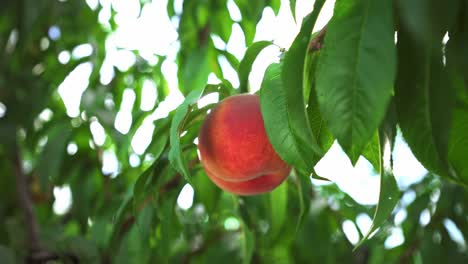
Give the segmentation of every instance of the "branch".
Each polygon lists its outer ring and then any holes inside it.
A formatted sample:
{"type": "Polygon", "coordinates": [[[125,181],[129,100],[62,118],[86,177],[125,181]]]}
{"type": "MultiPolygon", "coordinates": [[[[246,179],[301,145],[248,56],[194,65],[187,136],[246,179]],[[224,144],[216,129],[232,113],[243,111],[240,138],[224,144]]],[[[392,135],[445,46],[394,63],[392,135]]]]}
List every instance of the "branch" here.
{"type": "Polygon", "coordinates": [[[16,150],[14,154],[13,160],[16,179],[16,185],[19,204],[24,214],[24,221],[25,221],[29,245],[28,245],[31,256],[37,253],[42,251],[39,234],[39,228],[30,195],[29,191],[27,178],[22,168],[22,162],[20,150],[18,145],[16,145],[16,150]]]}
{"type": "Polygon", "coordinates": [[[319,50],[323,47],[323,43],[326,32],[326,28],[327,28],[326,26],[322,28],[311,40],[308,47],[308,52],[311,52],[319,50]]]}

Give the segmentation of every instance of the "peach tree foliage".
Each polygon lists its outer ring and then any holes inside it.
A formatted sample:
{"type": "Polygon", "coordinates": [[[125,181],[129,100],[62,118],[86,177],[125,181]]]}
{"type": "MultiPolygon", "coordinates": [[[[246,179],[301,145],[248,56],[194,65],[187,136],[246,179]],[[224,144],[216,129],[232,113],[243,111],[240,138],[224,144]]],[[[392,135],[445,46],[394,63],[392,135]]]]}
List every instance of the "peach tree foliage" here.
{"type": "MultiPolygon", "coordinates": [[[[309,1],[313,11],[303,19],[294,16],[302,26],[292,45],[284,51],[279,62],[268,66],[258,95],[266,133],[277,154],[293,168],[287,180],[271,192],[254,196],[238,196],[222,191],[209,180],[198,159],[196,140],[203,121],[214,104],[198,108],[198,98],[216,92],[220,100],[250,91],[249,74],[259,53],[273,42],[254,41],[256,26],[266,7],[278,15],[281,5],[295,14],[295,1],[263,0],[217,0],[183,1],[181,11],[172,0],[167,1],[167,12],[178,32],[177,85],[185,101],[165,117],[155,120],[149,146],[140,154],[135,154],[131,143],[138,130],[169,95],[169,84],[162,68],[168,57],[155,54],[155,62],[149,62],[138,50],[130,50],[136,61],[127,71],[112,67],[114,73],[109,83],[100,80],[108,48],[105,41],[118,26],[118,12],[103,2],[92,9],[83,1],[4,0],[0,5],[0,223],[0,263],[40,263],[50,260],[72,263],[305,263],[402,263],[412,261],[418,263],[467,263],[468,158],[468,53],[468,2],[461,0],[379,0],[336,1],[333,16],[324,29],[312,30],[326,0],[309,1]],[[380,178],[379,202],[376,206],[360,205],[333,183],[313,185],[309,177],[325,180],[313,169],[334,142],[338,142],[354,165],[360,156],[370,161],[380,178]],[[401,134],[416,158],[429,172],[421,181],[408,185],[398,185],[393,175],[393,158],[386,154],[393,150],[397,132],[401,134]],[[57,89],[71,71],[84,64],[92,66],[89,82],[82,96],[79,116],[70,118],[57,89]],[[242,29],[247,49],[242,59],[214,45],[214,35],[227,43],[234,24],[242,29]],[[134,92],[135,100],[131,109],[132,122],[128,133],[123,134],[115,128],[114,123],[128,89],[134,92]],[[356,225],[364,213],[373,219],[370,230],[357,229],[360,243],[351,244],[341,226],[347,219],[356,225]],[[64,215],[54,213],[56,187],[67,187],[71,190],[72,203],[64,215]],[[158,99],[150,111],[141,110],[144,83],[149,80],[155,84],[158,99]],[[59,62],[58,56],[85,43],[92,45],[92,54],[82,57],[72,57],[66,62],[59,62]],[[177,197],[188,182],[194,190],[193,206],[185,211],[177,205],[177,197]],[[224,58],[238,75],[239,88],[226,80],[219,59],[224,58]],[[103,174],[102,167],[108,153],[114,153],[118,162],[118,173],[103,174]],[[397,228],[405,236],[402,244],[388,250],[383,244],[397,228]],[[99,123],[105,134],[104,144],[97,144],[90,128],[99,123]],[[229,14],[228,2],[234,3],[242,15],[241,21],[234,21],[229,14]],[[459,229],[464,243],[454,238],[450,223],[459,229]],[[109,24],[99,23],[99,16],[110,11],[109,24]],[[220,80],[219,84],[206,84],[211,72],[220,80]],[[431,218],[424,226],[420,224],[421,214],[431,218]],[[58,36],[50,35],[51,29],[61,31],[58,36]]],[[[139,0],[140,9],[152,1],[139,0]]]]}

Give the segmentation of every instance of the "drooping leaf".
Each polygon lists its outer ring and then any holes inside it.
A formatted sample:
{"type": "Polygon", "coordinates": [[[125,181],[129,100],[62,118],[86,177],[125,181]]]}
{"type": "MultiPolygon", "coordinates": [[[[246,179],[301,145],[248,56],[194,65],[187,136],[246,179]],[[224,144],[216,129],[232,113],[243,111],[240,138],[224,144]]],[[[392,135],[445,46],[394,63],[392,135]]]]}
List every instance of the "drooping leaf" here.
{"type": "Polygon", "coordinates": [[[180,172],[187,181],[190,182],[190,174],[188,169],[187,162],[184,157],[182,151],[180,143],[180,134],[184,131],[181,131],[184,125],[187,116],[193,104],[195,104],[202,95],[205,89],[201,87],[201,89],[194,90],[188,94],[184,101],[177,109],[172,121],[170,131],[170,144],[169,159],[173,167],[179,172],[180,172]]]}
{"type": "Polygon", "coordinates": [[[391,155],[393,143],[394,138],[389,138],[384,133],[380,133],[373,139],[378,141],[373,143],[379,145],[379,161],[380,183],[379,199],[372,222],[371,228],[357,244],[354,249],[355,250],[363,244],[375,230],[385,223],[392,213],[399,200],[401,194],[399,190],[395,179],[392,172],[392,168],[391,155]]]}
{"type": "MultiPolygon", "coordinates": [[[[260,92],[260,103],[266,131],[272,145],[283,160],[294,167],[302,171],[312,171],[314,165],[309,157],[303,153],[305,145],[310,143],[299,142],[293,129],[291,117],[285,89],[281,76],[282,65],[278,64],[272,64],[267,68],[260,92]]],[[[309,139],[313,139],[312,135],[309,139]]]]}
{"type": "Polygon", "coordinates": [[[277,16],[279,12],[281,5],[281,0],[269,0],[269,4],[272,9],[273,9],[275,16],[277,16]]]}
{"type": "Polygon", "coordinates": [[[448,0],[444,1],[432,0],[413,0],[411,1],[399,0],[395,2],[398,7],[398,13],[400,20],[400,26],[405,28],[417,44],[426,48],[431,48],[431,46],[440,44],[440,38],[444,35],[446,31],[452,28],[455,22],[457,12],[460,8],[460,3],[463,1],[455,0],[448,0]]]}
{"type": "MultiPolygon", "coordinates": [[[[303,22],[304,24],[303,28],[308,28],[304,32],[298,34],[308,35],[309,37],[306,51],[304,54],[304,63],[302,81],[304,97],[304,102],[307,103],[311,90],[315,84],[316,80],[315,72],[317,71],[317,63],[319,52],[311,52],[310,47],[309,48],[310,43],[319,32],[312,33],[316,22],[324,4],[326,0],[318,0],[314,2],[314,7],[311,14],[305,17],[303,22]],[[306,22],[312,24],[305,25],[306,22]],[[310,32],[307,31],[310,29],[310,32]]],[[[304,43],[301,44],[304,45],[304,43]]]]}
{"type": "Polygon", "coordinates": [[[289,1],[290,5],[290,10],[294,20],[296,20],[296,0],[291,0],[289,1]]]}
{"type": "Polygon", "coordinates": [[[417,159],[429,170],[443,176],[449,176],[447,162],[449,130],[451,121],[454,92],[452,85],[448,80],[447,72],[443,65],[440,46],[433,47],[429,50],[420,47],[404,29],[400,29],[398,36],[398,74],[395,91],[395,99],[398,117],[398,121],[404,137],[417,159]]]}
{"type": "Polygon", "coordinates": [[[232,32],[232,26],[234,22],[231,18],[228,9],[223,7],[216,11],[214,16],[211,20],[211,27],[213,28],[213,32],[217,33],[225,43],[228,43],[230,37],[232,32]]]}
{"type": "MultiPolygon", "coordinates": [[[[374,169],[378,172],[380,167],[380,150],[379,133],[384,137],[389,139],[390,144],[390,150],[393,151],[395,141],[397,120],[396,114],[396,110],[394,100],[392,100],[389,105],[384,121],[381,125],[378,132],[375,133],[372,139],[366,146],[363,151],[362,155],[373,165],[374,169]]],[[[393,164],[393,160],[390,160],[392,166],[393,164]]]]}
{"type": "Polygon", "coordinates": [[[354,164],[383,119],[388,102],[391,96],[396,67],[393,23],[392,0],[372,1],[360,0],[358,1],[338,1],[335,6],[334,15],[328,25],[323,47],[319,59],[317,73],[317,89],[319,106],[331,131],[354,164]]]}
{"type": "Polygon", "coordinates": [[[186,58],[183,65],[181,65],[180,82],[180,86],[179,88],[184,95],[186,95],[193,91],[201,89],[206,85],[210,71],[208,51],[207,46],[202,48],[192,50],[186,58]]]}
{"type": "Polygon", "coordinates": [[[242,20],[240,23],[244,33],[246,42],[246,45],[251,45],[253,42],[255,35],[256,26],[252,21],[246,20],[242,20]]]}
{"type": "MultiPolygon", "coordinates": [[[[315,51],[311,52],[308,52],[306,56],[304,71],[304,97],[307,101],[307,113],[311,128],[316,140],[325,153],[332,145],[334,141],[334,137],[329,130],[320,110],[318,103],[316,88],[316,75],[315,77],[317,61],[319,56],[319,51],[315,51]]],[[[320,157],[317,157],[316,163],[317,162],[320,157]]]]}
{"type": "Polygon", "coordinates": [[[261,51],[265,48],[273,44],[272,43],[271,41],[260,41],[252,44],[247,50],[244,56],[239,65],[238,71],[240,83],[240,87],[241,93],[245,93],[248,92],[248,78],[252,68],[252,66],[256,58],[261,51]]]}
{"type": "Polygon", "coordinates": [[[362,156],[364,156],[372,165],[376,171],[378,171],[380,166],[380,146],[378,138],[378,132],[376,132],[373,137],[371,141],[369,141],[367,145],[365,147],[362,152],[362,156]]]}
{"type": "Polygon", "coordinates": [[[266,130],[269,138],[273,146],[280,156],[289,164],[304,172],[311,173],[315,164],[313,156],[322,156],[322,150],[318,144],[312,132],[306,112],[303,95],[303,78],[304,60],[308,43],[312,29],[314,25],[320,9],[322,5],[318,5],[314,12],[305,18],[303,25],[290,50],[286,53],[283,64],[272,64],[267,69],[260,93],[260,98],[261,108],[266,130]]]}

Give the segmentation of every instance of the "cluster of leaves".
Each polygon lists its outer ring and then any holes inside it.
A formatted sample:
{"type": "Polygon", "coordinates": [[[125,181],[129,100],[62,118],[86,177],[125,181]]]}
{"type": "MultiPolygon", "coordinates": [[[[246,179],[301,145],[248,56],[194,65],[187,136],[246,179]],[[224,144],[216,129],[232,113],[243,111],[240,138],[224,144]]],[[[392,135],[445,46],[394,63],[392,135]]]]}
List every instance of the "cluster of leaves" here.
{"type": "Polygon", "coordinates": [[[361,155],[367,158],[381,174],[381,186],[379,202],[369,234],[385,221],[398,201],[399,191],[392,175],[392,159],[384,160],[385,152],[391,153],[398,125],[417,159],[430,171],[451,181],[466,187],[468,182],[465,159],[468,155],[468,147],[464,144],[466,137],[467,82],[462,70],[467,59],[461,46],[468,41],[465,37],[468,14],[468,5],[463,1],[452,1],[445,3],[414,1],[356,1],[352,3],[337,0],[332,18],[324,30],[311,38],[312,29],[324,1],[316,1],[314,11],[305,21],[299,34],[282,62],[271,66],[267,70],[261,93],[261,103],[267,131],[273,145],[283,159],[307,175],[314,172],[314,167],[336,138],[354,165],[361,155]],[[449,37],[448,43],[443,37],[449,37]]]}
{"type": "Polygon", "coordinates": [[[167,3],[168,16],[179,19],[178,86],[186,100],[166,117],[155,121],[151,144],[142,154],[135,154],[130,144],[140,126],[169,94],[169,87],[161,69],[166,57],[157,55],[157,64],[148,63],[138,51],[132,51],[136,63],[124,72],[113,66],[114,76],[108,84],[99,80],[106,57],[106,38],[118,27],[113,13],[107,27],[97,21],[103,5],[93,10],[83,1],[10,0],[2,2],[0,12],[0,107],[5,112],[0,121],[0,223],[0,263],[10,263],[33,256],[24,211],[13,186],[27,188],[40,230],[41,248],[64,262],[103,263],[205,263],[222,261],[228,263],[269,263],[345,262],[351,259],[363,263],[414,261],[428,263],[449,259],[455,263],[467,261],[466,248],[452,239],[443,222],[450,218],[467,238],[467,191],[430,174],[421,182],[402,190],[417,197],[410,203],[399,202],[400,192],[392,175],[392,159],[384,154],[390,152],[394,142],[397,123],[416,157],[431,172],[462,185],[468,182],[467,165],[462,158],[467,157],[467,78],[463,74],[467,61],[463,43],[467,43],[468,6],[463,0],[438,1],[337,1],[333,17],[326,29],[316,34],[312,30],[325,0],[315,0],[313,12],[305,18],[300,32],[280,63],[268,67],[259,95],[267,132],[273,145],[282,158],[296,168],[288,180],[271,193],[253,197],[238,197],[221,191],[209,181],[199,163],[195,141],[202,121],[213,105],[198,107],[197,99],[216,92],[220,100],[232,95],[248,91],[248,77],[256,57],[271,41],[253,42],[256,26],[266,5],[278,14],[281,0],[259,1],[234,0],[243,18],[239,21],[232,21],[225,0],[183,1],[182,13],[176,13],[173,0],[167,3]],[[342,229],[344,220],[356,222],[359,215],[372,213],[372,208],[359,205],[332,183],[312,187],[309,175],[316,177],[314,167],[336,139],[354,163],[361,154],[372,163],[381,176],[380,198],[371,230],[359,230],[362,242],[380,227],[379,232],[354,252],[342,229]],[[89,83],[82,97],[79,116],[70,117],[57,89],[70,72],[86,64],[92,66],[89,83]],[[213,36],[228,42],[234,25],[242,28],[248,48],[243,59],[215,46],[213,36]],[[119,133],[114,124],[128,86],[136,95],[131,111],[132,123],[127,134],[119,133]],[[73,202],[66,215],[57,215],[53,209],[55,187],[70,187],[73,202]],[[149,112],[140,109],[145,81],[152,81],[157,88],[157,102],[149,112]],[[67,62],[59,62],[58,55],[86,43],[92,46],[92,55],[72,58],[67,62]],[[177,206],[177,198],[187,182],[194,190],[193,206],[185,211],[177,206]],[[405,240],[401,246],[387,251],[382,245],[395,227],[402,228],[405,240]],[[235,87],[225,78],[219,60],[225,58],[239,75],[240,87],[235,87]],[[119,169],[114,175],[103,174],[104,157],[110,153],[117,157],[119,169]],[[105,142],[96,142],[90,128],[97,124],[105,130],[105,142]],[[394,219],[394,207],[407,212],[407,219],[401,223],[385,220],[394,219]],[[417,222],[424,210],[430,210],[431,222],[425,227],[417,222]],[[206,85],[209,73],[214,73],[221,83],[216,85],[206,85]],[[19,186],[18,175],[27,177],[27,186],[19,186]],[[447,32],[450,38],[447,43],[441,41],[447,32]],[[129,162],[136,157],[139,162],[129,162]]]}

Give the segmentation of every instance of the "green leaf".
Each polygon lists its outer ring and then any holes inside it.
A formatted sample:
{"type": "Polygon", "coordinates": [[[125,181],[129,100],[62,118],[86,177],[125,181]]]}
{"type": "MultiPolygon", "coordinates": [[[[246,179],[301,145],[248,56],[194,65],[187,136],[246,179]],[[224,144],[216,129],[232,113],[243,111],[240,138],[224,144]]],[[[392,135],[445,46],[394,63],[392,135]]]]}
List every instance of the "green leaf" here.
{"type": "Polygon", "coordinates": [[[161,243],[158,243],[156,250],[163,253],[164,258],[168,259],[162,263],[169,263],[168,258],[169,260],[170,255],[166,253],[170,252],[171,247],[171,243],[167,243],[174,237],[181,235],[180,224],[175,214],[175,210],[174,206],[177,200],[177,195],[172,195],[165,198],[164,202],[160,204],[156,212],[160,222],[159,230],[159,234],[161,243]]]}
{"type": "Polygon", "coordinates": [[[288,201],[288,182],[286,181],[272,191],[269,195],[269,199],[270,201],[269,205],[270,209],[271,235],[272,241],[276,238],[281,231],[282,227],[286,220],[288,215],[287,213],[288,201]]]}
{"type": "Polygon", "coordinates": [[[137,218],[136,221],[136,225],[140,233],[141,239],[144,244],[148,244],[149,242],[149,238],[151,237],[152,223],[153,219],[155,216],[155,210],[153,207],[149,206],[145,206],[139,213],[137,218]]]}
{"type": "Polygon", "coordinates": [[[290,6],[290,10],[294,20],[296,20],[296,0],[289,0],[290,6]]]}
{"type": "Polygon", "coordinates": [[[222,191],[214,184],[202,169],[197,171],[195,176],[192,180],[193,185],[192,185],[195,191],[195,195],[194,200],[200,202],[204,205],[206,209],[209,214],[215,213],[219,200],[222,191]]]}
{"type": "Polygon", "coordinates": [[[222,50],[216,49],[216,54],[224,55],[224,56],[230,64],[234,69],[238,69],[240,64],[239,60],[231,53],[225,50],[222,50]]]}
{"type": "Polygon", "coordinates": [[[213,28],[213,32],[217,33],[225,43],[228,43],[230,37],[232,32],[232,28],[233,22],[231,19],[229,12],[227,8],[220,8],[215,14],[213,18],[212,16],[211,22],[212,20],[211,27],[213,28]]]}
{"type": "Polygon", "coordinates": [[[400,29],[398,36],[398,73],[395,91],[395,100],[397,108],[398,121],[404,137],[417,159],[429,170],[442,176],[449,176],[447,159],[449,130],[452,114],[454,91],[442,62],[441,47],[437,46],[429,50],[420,47],[404,29],[400,29]]]}
{"type": "Polygon", "coordinates": [[[263,49],[273,44],[272,43],[271,41],[258,41],[260,42],[256,42],[249,46],[242,60],[239,65],[238,71],[240,83],[240,87],[241,93],[245,93],[248,92],[248,78],[252,68],[252,66],[256,58],[263,49]]]}
{"type": "Polygon", "coordinates": [[[48,138],[47,143],[44,148],[39,158],[37,170],[40,180],[41,189],[46,190],[49,182],[57,179],[59,175],[61,166],[64,156],[68,140],[71,134],[71,130],[68,124],[59,123],[51,128],[47,136],[48,138]]]}
{"type": "Polygon", "coordinates": [[[311,198],[310,194],[312,191],[312,184],[310,178],[306,175],[304,175],[297,171],[296,174],[297,179],[296,183],[297,189],[299,196],[299,207],[300,211],[298,219],[296,226],[296,234],[299,230],[299,229],[302,225],[306,219],[309,211],[311,202],[311,198]]]}
{"type": "Polygon", "coordinates": [[[414,39],[418,46],[422,46],[425,48],[429,48],[434,45],[440,45],[440,40],[447,30],[451,29],[455,22],[457,13],[460,8],[461,1],[457,0],[448,0],[444,1],[432,0],[415,0],[409,1],[403,0],[395,1],[398,9],[399,20],[400,27],[404,27],[414,39]]]}
{"type": "Polygon", "coordinates": [[[206,85],[208,78],[209,73],[211,72],[209,62],[208,49],[205,47],[199,49],[195,49],[190,52],[186,58],[180,69],[181,73],[180,78],[180,86],[179,88],[184,95],[186,95],[193,91],[201,89],[206,85]]]}
{"type": "MultiPolygon", "coordinates": [[[[318,103],[316,88],[316,67],[320,51],[315,51],[313,52],[309,52],[306,56],[304,71],[304,97],[308,98],[307,107],[307,113],[311,128],[312,132],[321,148],[326,152],[332,145],[334,141],[334,137],[329,130],[321,112],[318,103]]],[[[320,157],[317,157],[317,160],[314,162],[318,162],[320,157]]]]}
{"type": "Polygon", "coordinates": [[[167,12],[169,17],[173,17],[176,13],[175,14],[174,4],[174,0],[168,0],[167,5],[167,12]]]}
{"type": "Polygon", "coordinates": [[[13,250],[9,248],[0,245],[0,263],[7,264],[12,264],[17,263],[15,259],[15,255],[13,250]]]}
{"type": "Polygon", "coordinates": [[[303,92],[303,73],[306,51],[311,32],[316,20],[321,7],[319,4],[319,8],[315,9],[313,13],[306,17],[299,33],[289,51],[286,53],[283,64],[272,64],[267,68],[260,93],[260,98],[261,108],[267,134],[273,146],[283,160],[301,171],[309,173],[313,171],[315,164],[313,156],[322,156],[323,152],[316,140],[311,130],[304,103],[303,92]]]}
{"type": "Polygon", "coordinates": [[[123,223],[129,212],[131,212],[132,207],[133,189],[135,188],[128,188],[127,192],[123,198],[123,200],[118,209],[116,213],[114,214],[113,219],[114,229],[112,234],[111,243],[111,247],[115,246],[118,241],[119,232],[120,232],[123,223]]]}
{"type": "Polygon", "coordinates": [[[356,1],[337,1],[335,6],[334,15],[328,25],[323,48],[320,55],[317,72],[317,91],[320,108],[329,128],[354,164],[378,127],[385,114],[386,109],[392,90],[395,73],[395,53],[392,6],[392,0],[371,1],[367,0],[360,0],[356,1]]]}
{"type": "Polygon", "coordinates": [[[380,147],[378,138],[378,133],[376,132],[373,137],[371,141],[367,144],[365,148],[363,149],[362,154],[373,166],[376,171],[378,171],[380,167],[380,147]]]}
{"type": "Polygon", "coordinates": [[[255,243],[255,238],[253,232],[249,229],[245,223],[243,223],[242,226],[243,231],[243,235],[241,239],[242,245],[242,249],[243,263],[246,264],[252,263],[251,262],[255,248],[254,249],[255,243]]]}
{"type": "MultiPolygon", "coordinates": [[[[394,100],[392,100],[389,105],[386,116],[383,123],[381,125],[378,132],[375,133],[372,139],[364,149],[362,154],[373,166],[376,171],[379,171],[380,167],[380,152],[379,133],[384,137],[389,139],[391,144],[390,147],[391,151],[393,151],[395,141],[397,120],[396,114],[396,110],[394,100]]],[[[391,165],[393,165],[393,160],[391,160],[391,165]]]]}
{"type": "MultiPolygon", "coordinates": [[[[281,77],[282,66],[279,64],[272,64],[267,68],[260,92],[260,101],[262,114],[267,134],[272,145],[281,158],[289,164],[302,171],[312,172],[314,164],[311,159],[307,158],[312,155],[304,155],[304,147],[307,148],[309,144],[315,144],[317,143],[299,142],[296,136],[296,132],[293,128],[293,118],[289,112],[291,106],[287,101],[286,89],[281,77]]],[[[300,118],[295,118],[298,120],[295,124],[299,123],[300,118]]],[[[312,135],[308,138],[312,140],[314,139],[312,135]]],[[[304,120],[302,126],[307,125],[304,120]]]]}
{"type": "Polygon", "coordinates": [[[468,186],[468,165],[467,161],[468,153],[468,109],[466,108],[463,109],[459,108],[454,111],[453,121],[452,126],[450,132],[449,151],[448,155],[450,164],[453,169],[456,176],[456,179],[464,183],[465,186],[468,186]]]}
{"type": "Polygon", "coordinates": [[[459,99],[468,105],[468,77],[465,73],[465,71],[468,67],[468,49],[465,48],[468,41],[468,5],[465,5],[465,8],[460,11],[458,23],[449,33],[449,40],[446,46],[446,57],[447,67],[450,71],[450,76],[458,94],[459,99]]]}
{"type": "Polygon", "coordinates": [[[178,172],[182,174],[185,179],[190,183],[190,175],[186,160],[183,155],[180,143],[180,135],[183,131],[182,130],[189,112],[193,104],[195,104],[202,95],[205,89],[204,88],[192,91],[185,99],[184,101],[177,109],[171,124],[170,133],[170,144],[169,159],[172,165],[178,172]]]}
{"type": "Polygon", "coordinates": [[[393,210],[397,204],[401,195],[392,172],[391,157],[392,148],[394,138],[388,138],[384,133],[378,133],[380,134],[373,139],[378,141],[373,143],[379,145],[380,159],[379,157],[380,185],[379,200],[374,215],[371,227],[367,233],[354,248],[354,251],[363,244],[375,230],[379,228],[391,215],[393,210]]]}
{"type": "Polygon", "coordinates": [[[153,155],[154,159],[158,159],[164,151],[166,148],[168,142],[169,136],[169,130],[171,119],[172,118],[163,118],[165,119],[160,119],[156,121],[155,120],[154,126],[155,124],[155,129],[153,135],[153,139],[148,147],[146,151],[146,153],[150,153],[153,155]]]}
{"type": "Polygon", "coordinates": [[[269,4],[273,10],[275,15],[275,16],[279,16],[278,15],[281,5],[281,0],[270,0],[269,3],[269,4]]]}
{"type": "Polygon", "coordinates": [[[134,212],[137,213],[138,208],[148,197],[154,190],[149,190],[148,186],[151,182],[151,178],[153,177],[155,168],[162,162],[158,160],[157,160],[140,175],[134,185],[133,190],[133,202],[134,212]]]}

